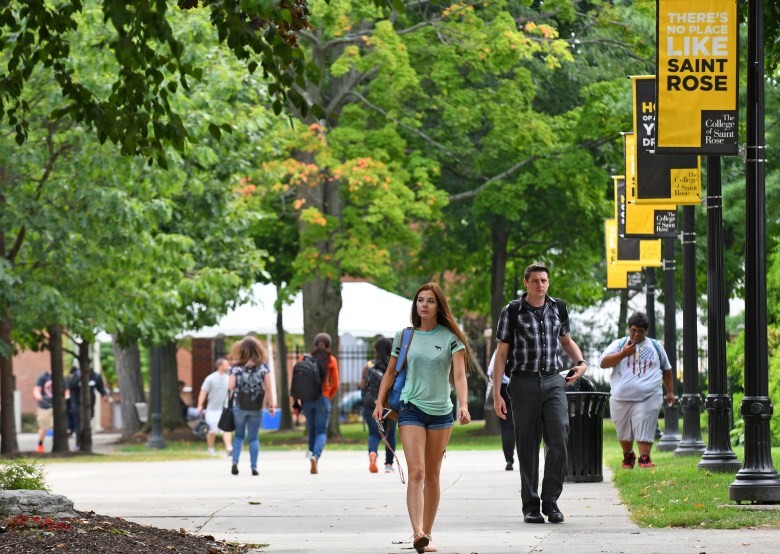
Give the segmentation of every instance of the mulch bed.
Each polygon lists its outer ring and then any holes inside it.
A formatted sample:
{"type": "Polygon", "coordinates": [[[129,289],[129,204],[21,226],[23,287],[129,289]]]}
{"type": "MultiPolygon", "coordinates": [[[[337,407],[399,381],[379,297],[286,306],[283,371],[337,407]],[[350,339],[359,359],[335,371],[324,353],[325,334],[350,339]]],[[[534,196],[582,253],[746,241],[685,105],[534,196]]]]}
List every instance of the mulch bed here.
{"type": "Polygon", "coordinates": [[[0,517],[0,553],[33,554],[50,551],[61,553],[92,553],[137,554],[144,552],[163,552],[195,554],[230,554],[245,553],[264,545],[239,545],[216,540],[212,536],[192,534],[182,528],[179,532],[134,523],[120,518],[98,515],[93,512],[76,512],[79,517],[62,519],[20,515],[0,517]]]}

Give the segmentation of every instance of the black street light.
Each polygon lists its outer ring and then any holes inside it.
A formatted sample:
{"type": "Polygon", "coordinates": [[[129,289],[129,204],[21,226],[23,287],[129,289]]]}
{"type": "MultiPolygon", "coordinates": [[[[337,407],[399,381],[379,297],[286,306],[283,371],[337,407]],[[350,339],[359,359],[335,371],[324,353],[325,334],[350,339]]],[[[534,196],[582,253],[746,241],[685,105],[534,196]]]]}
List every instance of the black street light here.
{"type": "Polygon", "coordinates": [[[681,402],[683,414],[683,436],[674,452],[676,456],[697,455],[706,450],[701,437],[700,415],[702,406],[702,401],[698,388],[697,312],[695,238],[695,206],[683,206],[683,228],[682,237],[683,259],[683,394],[681,402]]]}
{"type": "Polygon", "coordinates": [[[764,113],[764,17],[762,0],[748,0],[747,110],[746,129],[747,133],[746,156],[746,252],[745,275],[746,304],[745,311],[745,394],[741,407],[745,430],[744,465],[729,488],[729,498],[734,501],[767,504],[780,503],[780,480],[772,462],[770,424],[773,408],[768,392],[768,353],[767,330],[766,276],[765,136],[764,113]]]}
{"type": "Polygon", "coordinates": [[[167,446],[162,433],[162,419],[161,415],[162,393],[161,380],[162,352],[162,348],[152,348],[150,354],[150,369],[151,377],[150,381],[151,397],[151,432],[150,437],[147,443],[147,447],[161,449],[167,446]]]}
{"type": "MultiPolygon", "coordinates": [[[[675,268],[675,238],[666,238],[663,245],[664,293],[664,345],[672,370],[672,381],[676,394],[677,372],[677,356],[676,291],[675,268]]],[[[679,432],[679,414],[677,405],[670,406],[664,401],[664,430],[661,437],[658,441],[656,449],[660,451],[672,451],[676,449],[681,439],[679,432]]]]}
{"type": "Polygon", "coordinates": [[[735,472],[742,467],[730,445],[730,430],[732,403],[726,389],[726,364],[725,319],[726,296],[724,287],[721,166],[719,156],[707,156],[707,219],[708,233],[707,237],[708,265],[708,394],[704,403],[708,413],[708,447],[698,465],[699,468],[720,472],[735,472]]]}

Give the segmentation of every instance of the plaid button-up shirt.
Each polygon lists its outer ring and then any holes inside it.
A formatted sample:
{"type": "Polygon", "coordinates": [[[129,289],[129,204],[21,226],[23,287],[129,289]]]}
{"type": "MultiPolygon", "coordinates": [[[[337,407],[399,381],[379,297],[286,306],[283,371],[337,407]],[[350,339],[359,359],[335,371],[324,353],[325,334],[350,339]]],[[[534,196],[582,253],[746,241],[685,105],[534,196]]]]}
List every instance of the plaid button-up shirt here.
{"type": "Polygon", "coordinates": [[[569,335],[568,311],[559,309],[563,303],[546,295],[544,306],[536,309],[526,302],[527,292],[521,298],[513,301],[519,304],[517,321],[510,321],[510,305],[505,306],[498,321],[496,336],[497,340],[510,344],[513,361],[512,372],[520,371],[529,372],[550,373],[563,370],[563,365],[559,337],[569,335]]]}

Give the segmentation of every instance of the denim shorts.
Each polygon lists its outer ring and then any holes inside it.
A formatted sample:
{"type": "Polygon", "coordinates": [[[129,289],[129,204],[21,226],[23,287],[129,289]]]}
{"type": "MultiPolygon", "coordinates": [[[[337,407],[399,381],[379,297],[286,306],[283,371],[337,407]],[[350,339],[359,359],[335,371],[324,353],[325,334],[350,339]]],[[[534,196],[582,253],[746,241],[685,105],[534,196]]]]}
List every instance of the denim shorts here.
{"type": "Polygon", "coordinates": [[[421,427],[430,430],[438,430],[450,428],[454,425],[454,418],[452,412],[444,415],[429,415],[414,404],[401,401],[398,417],[398,426],[401,427],[409,425],[421,427]]]}

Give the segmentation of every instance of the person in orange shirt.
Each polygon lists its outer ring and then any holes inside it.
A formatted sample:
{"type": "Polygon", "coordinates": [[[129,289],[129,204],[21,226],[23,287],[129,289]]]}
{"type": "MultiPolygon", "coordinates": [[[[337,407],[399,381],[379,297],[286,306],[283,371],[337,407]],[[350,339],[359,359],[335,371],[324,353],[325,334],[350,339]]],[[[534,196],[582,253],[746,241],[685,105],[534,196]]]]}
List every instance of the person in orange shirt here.
{"type": "Polygon", "coordinates": [[[331,401],[338,390],[339,382],[338,361],[331,351],[331,337],[326,333],[319,333],[315,338],[311,354],[319,366],[322,385],[322,395],[314,400],[302,402],[301,409],[306,419],[308,438],[308,443],[310,466],[311,474],[317,474],[319,461],[326,444],[329,418],[331,410],[331,401]]]}

